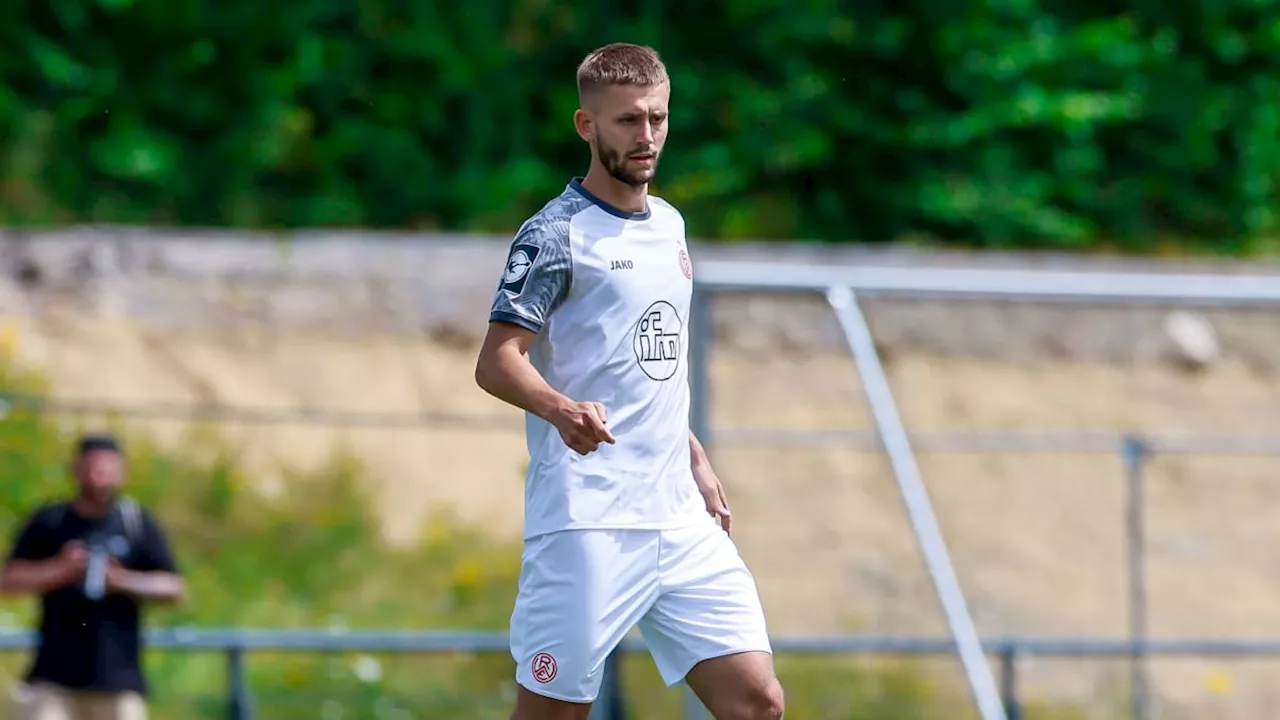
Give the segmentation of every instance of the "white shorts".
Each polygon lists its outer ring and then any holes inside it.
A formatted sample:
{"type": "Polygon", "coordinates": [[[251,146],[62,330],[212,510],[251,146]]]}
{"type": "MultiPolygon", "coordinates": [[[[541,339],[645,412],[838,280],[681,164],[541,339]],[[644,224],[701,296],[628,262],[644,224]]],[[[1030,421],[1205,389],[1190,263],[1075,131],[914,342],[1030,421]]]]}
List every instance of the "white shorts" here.
{"type": "Polygon", "coordinates": [[[637,624],[666,685],[678,684],[697,663],[712,658],[745,651],[772,652],[756,583],[731,540],[708,515],[707,522],[672,530],[568,530],[535,537],[526,542],[510,631],[511,653],[517,665],[516,682],[533,693],[569,702],[586,703],[594,701],[600,689],[605,659],[637,624]]]}

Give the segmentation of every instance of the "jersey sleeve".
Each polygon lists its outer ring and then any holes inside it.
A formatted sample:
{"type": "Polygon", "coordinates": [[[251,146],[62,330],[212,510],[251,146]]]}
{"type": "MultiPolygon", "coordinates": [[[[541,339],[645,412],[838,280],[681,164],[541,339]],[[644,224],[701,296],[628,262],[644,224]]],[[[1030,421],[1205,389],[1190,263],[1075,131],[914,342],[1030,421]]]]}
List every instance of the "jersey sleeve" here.
{"type": "Polygon", "coordinates": [[[572,258],[569,243],[568,222],[543,221],[528,223],[517,235],[511,247],[490,312],[490,320],[515,324],[535,333],[539,332],[568,293],[572,279],[572,258]]]}

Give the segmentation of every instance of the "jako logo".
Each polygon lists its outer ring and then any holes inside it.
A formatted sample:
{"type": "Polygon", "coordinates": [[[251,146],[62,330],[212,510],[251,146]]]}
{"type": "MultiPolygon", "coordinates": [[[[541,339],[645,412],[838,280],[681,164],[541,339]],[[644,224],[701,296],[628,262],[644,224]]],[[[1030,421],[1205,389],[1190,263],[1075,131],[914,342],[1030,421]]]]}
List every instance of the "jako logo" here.
{"type": "Polygon", "coordinates": [[[612,260],[610,270],[629,270],[634,268],[633,260],[612,260]]]}

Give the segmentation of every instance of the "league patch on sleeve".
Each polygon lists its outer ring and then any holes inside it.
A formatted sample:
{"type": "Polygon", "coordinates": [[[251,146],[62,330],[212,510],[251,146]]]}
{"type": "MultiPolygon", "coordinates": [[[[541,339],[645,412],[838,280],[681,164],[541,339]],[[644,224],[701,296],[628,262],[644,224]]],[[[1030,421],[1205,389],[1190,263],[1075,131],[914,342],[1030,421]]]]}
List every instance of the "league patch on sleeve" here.
{"type": "Polygon", "coordinates": [[[529,244],[517,244],[513,248],[505,268],[502,280],[502,289],[514,296],[520,295],[523,291],[531,269],[538,256],[540,250],[537,246],[529,244]]]}

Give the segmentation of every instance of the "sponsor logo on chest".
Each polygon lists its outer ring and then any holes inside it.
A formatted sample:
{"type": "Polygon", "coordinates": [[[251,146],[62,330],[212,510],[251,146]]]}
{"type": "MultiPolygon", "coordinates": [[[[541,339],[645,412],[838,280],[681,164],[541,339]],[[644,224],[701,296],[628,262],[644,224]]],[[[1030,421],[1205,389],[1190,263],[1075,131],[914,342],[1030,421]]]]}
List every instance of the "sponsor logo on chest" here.
{"type": "MultiPolygon", "coordinates": [[[[622,271],[629,271],[636,269],[636,263],[633,259],[627,258],[612,258],[608,260],[608,268],[611,272],[622,271]]],[[[674,259],[678,265],[683,275],[688,279],[692,279],[692,265],[686,251],[682,248],[680,248],[674,259]]]]}

